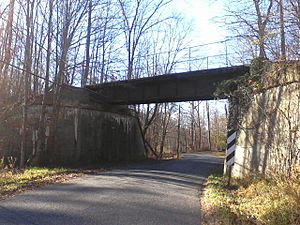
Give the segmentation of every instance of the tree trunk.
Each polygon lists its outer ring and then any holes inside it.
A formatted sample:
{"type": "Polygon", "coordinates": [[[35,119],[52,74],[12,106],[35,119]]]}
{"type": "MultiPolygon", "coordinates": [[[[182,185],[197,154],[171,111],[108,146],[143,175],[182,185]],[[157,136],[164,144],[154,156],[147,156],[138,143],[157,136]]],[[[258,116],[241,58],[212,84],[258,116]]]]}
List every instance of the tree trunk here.
{"type": "Polygon", "coordinates": [[[34,1],[30,2],[30,0],[27,1],[26,22],[26,39],[25,54],[25,58],[24,62],[25,66],[25,70],[23,74],[24,84],[24,97],[23,101],[22,120],[22,137],[20,153],[20,168],[24,168],[25,164],[26,143],[27,137],[26,133],[27,119],[27,114],[28,98],[30,86],[29,80],[30,82],[31,70],[32,61],[31,54],[32,49],[31,46],[31,31],[33,12],[34,5],[34,1]]]}
{"type": "Polygon", "coordinates": [[[207,100],[206,103],[207,116],[208,128],[208,146],[210,152],[211,150],[211,132],[210,117],[210,113],[209,104],[207,100]]]}
{"type": "Polygon", "coordinates": [[[195,140],[195,131],[194,126],[195,128],[195,123],[194,108],[194,102],[191,102],[191,147],[192,151],[194,150],[195,140]]]}
{"type": "Polygon", "coordinates": [[[283,1],[285,0],[279,0],[278,5],[279,3],[280,19],[280,28],[281,50],[281,60],[285,61],[286,59],[286,48],[285,35],[284,18],[283,1]]]}
{"type": "Polygon", "coordinates": [[[201,150],[202,148],[202,129],[201,124],[202,126],[201,122],[200,109],[200,100],[198,103],[197,109],[198,125],[198,129],[199,133],[198,134],[199,138],[198,143],[198,150],[201,150]]]}
{"type": "Polygon", "coordinates": [[[81,86],[84,87],[87,83],[87,81],[90,69],[90,46],[91,32],[92,20],[91,22],[92,12],[92,0],[89,0],[88,13],[88,23],[87,30],[86,47],[86,54],[85,59],[86,57],[86,62],[83,76],[81,82],[81,86]]]}
{"type": "Polygon", "coordinates": [[[179,103],[178,115],[178,119],[177,130],[177,150],[176,148],[177,159],[181,158],[180,157],[180,127],[181,123],[180,125],[181,121],[181,107],[179,103]]]}
{"type": "Polygon", "coordinates": [[[34,161],[36,164],[40,164],[43,160],[44,156],[43,156],[47,150],[45,145],[46,141],[46,135],[45,137],[46,127],[46,102],[49,90],[50,65],[51,53],[52,34],[52,30],[53,4],[53,0],[49,0],[49,16],[48,20],[47,39],[47,46],[46,67],[45,84],[42,102],[42,106],[40,118],[39,122],[38,139],[37,148],[37,152],[35,153],[33,152],[34,161]]]}

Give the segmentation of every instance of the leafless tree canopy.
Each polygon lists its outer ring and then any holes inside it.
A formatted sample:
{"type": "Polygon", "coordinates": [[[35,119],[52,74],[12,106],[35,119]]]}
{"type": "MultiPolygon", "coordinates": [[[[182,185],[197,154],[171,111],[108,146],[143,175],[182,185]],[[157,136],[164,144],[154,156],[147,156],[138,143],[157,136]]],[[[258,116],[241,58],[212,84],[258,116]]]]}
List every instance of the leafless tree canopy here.
{"type": "MultiPolygon", "coordinates": [[[[131,79],[146,76],[153,76],[172,72],[180,56],[180,50],[189,43],[188,35],[191,28],[185,18],[177,12],[172,12],[171,8],[172,0],[42,0],[10,0],[0,4],[0,152],[0,156],[4,161],[5,165],[23,166],[32,160],[39,161],[45,151],[45,102],[51,92],[53,107],[53,118],[57,119],[62,85],[80,86],[123,79],[131,79]],[[28,105],[38,97],[42,99],[42,107],[39,113],[38,138],[36,149],[30,156],[26,152],[26,140],[30,139],[27,131],[28,115],[28,105]]],[[[144,134],[147,138],[149,147],[160,157],[163,153],[170,127],[174,127],[178,122],[173,116],[178,109],[178,105],[172,104],[140,106],[135,107],[140,116],[143,127],[144,134]],[[158,140],[155,135],[160,136],[158,140]]],[[[204,128],[201,124],[199,111],[197,118],[192,116],[193,136],[197,128],[201,133],[204,128]]],[[[182,125],[176,130],[185,136],[185,142],[187,143],[189,129],[182,125]]],[[[55,132],[58,120],[54,119],[52,125],[55,132]]],[[[201,141],[198,137],[198,148],[202,146],[201,141]]],[[[185,123],[183,116],[180,123],[185,123]]],[[[197,143],[194,137],[192,143],[197,143]]]]}

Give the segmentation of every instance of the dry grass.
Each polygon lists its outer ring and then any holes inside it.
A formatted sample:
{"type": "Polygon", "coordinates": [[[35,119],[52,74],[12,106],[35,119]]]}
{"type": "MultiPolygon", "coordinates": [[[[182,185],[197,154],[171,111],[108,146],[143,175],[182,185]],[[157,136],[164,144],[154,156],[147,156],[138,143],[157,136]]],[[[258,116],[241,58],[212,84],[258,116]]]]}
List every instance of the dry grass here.
{"type": "Polygon", "coordinates": [[[81,176],[83,173],[78,171],[70,170],[63,168],[43,168],[33,167],[20,171],[22,170],[4,170],[0,171],[0,199],[4,199],[26,190],[31,190],[44,185],[63,182],[67,180],[81,176]]]}
{"type": "Polygon", "coordinates": [[[283,176],[278,176],[266,179],[262,178],[257,178],[233,179],[232,186],[227,188],[227,180],[225,177],[217,176],[210,176],[207,183],[206,189],[201,197],[202,215],[202,223],[211,225],[212,224],[252,224],[277,225],[300,224],[300,177],[298,172],[288,178],[283,176]]]}
{"type": "Polygon", "coordinates": [[[203,151],[198,153],[209,154],[210,154],[215,156],[224,158],[225,156],[225,151],[203,151]]]}

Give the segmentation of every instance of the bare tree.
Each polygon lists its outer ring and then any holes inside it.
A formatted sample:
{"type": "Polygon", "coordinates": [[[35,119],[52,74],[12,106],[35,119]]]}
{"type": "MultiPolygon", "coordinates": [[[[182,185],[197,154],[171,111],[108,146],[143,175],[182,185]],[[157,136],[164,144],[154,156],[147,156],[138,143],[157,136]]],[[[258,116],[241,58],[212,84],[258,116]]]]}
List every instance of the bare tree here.
{"type": "Polygon", "coordinates": [[[12,33],[13,29],[12,24],[13,26],[14,12],[15,0],[11,0],[9,4],[7,23],[5,31],[5,37],[3,41],[3,45],[4,47],[2,52],[4,52],[2,59],[2,61],[0,64],[0,85],[2,86],[4,92],[6,88],[4,84],[8,81],[7,77],[9,65],[10,61],[11,63],[12,53],[11,51],[12,47],[12,43],[13,35],[12,33]],[[2,82],[3,85],[1,85],[2,82]]]}
{"type": "Polygon", "coordinates": [[[33,13],[35,1],[33,0],[27,0],[24,8],[26,9],[25,13],[26,17],[26,38],[25,53],[25,57],[24,61],[25,67],[23,78],[24,82],[24,95],[22,119],[22,138],[20,156],[20,168],[23,168],[25,165],[26,141],[27,139],[26,137],[27,119],[27,115],[28,99],[30,91],[30,83],[32,60],[31,56],[32,52],[31,44],[32,36],[32,32],[31,27],[33,24],[33,13]]]}
{"type": "Polygon", "coordinates": [[[160,0],[156,1],[142,0],[129,1],[123,0],[118,0],[122,13],[123,26],[122,27],[125,37],[126,42],[127,60],[127,65],[128,69],[127,74],[127,79],[131,79],[133,75],[133,70],[137,49],[140,43],[141,38],[152,28],[168,18],[160,18],[159,11],[161,10],[171,2],[171,0],[160,0]]]}
{"type": "Polygon", "coordinates": [[[206,101],[206,107],[207,117],[208,133],[208,147],[210,151],[212,150],[211,135],[211,130],[210,115],[210,110],[209,103],[210,102],[206,101]]]}
{"type": "Polygon", "coordinates": [[[177,159],[181,158],[180,157],[180,137],[181,133],[180,135],[181,123],[181,107],[179,103],[178,108],[178,117],[177,132],[177,147],[176,149],[177,159]]]}
{"type": "Polygon", "coordinates": [[[285,61],[286,59],[286,49],[285,32],[285,28],[284,17],[283,0],[278,0],[279,9],[280,19],[280,37],[281,45],[280,43],[281,47],[281,59],[285,61]]]}
{"type": "Polygon", "coordinates": [[[92,8],[93,8],[92,4],[92,0],[89,0],[88,8],[87,31],[86,46],[86,50],[85,48],[86,53],[85,57],[86,61],[85,62],[84,73],[81,80],[81,86],[85,86],[86,85],[90,70],[90,48],[92,23],[92,8]]]}
{"type": "Polygon", "coordinates": [[[47,46],[45,76],[45,80],[41,111],[39,123],[38,134],[39,140],[38,140],[36,152],[33,152],[33,156],[34,160],[37,164],[39,164],[41,160],[41,154],[45,154],[46,148],[45,144],[46,144],[45,140],[46,138],[45,134],[46,130],[45,131],[46,125],[46,101],[48,98],[49,87],[50,71],[51,49],[52,42],[53,36],[52,31],[53,33],[53,16],[54,0],[50,0],[48,1],[49,7],[48,27],[47,30],[47,46]]]}
{"type": "MultiPolygon", "coordinates": [[[[226,17],[226,24],[229,28],[231,30],[240,37],[241,37],[249,43],[251,47],[253,46],[258,46],[259,50],[258,56],[262,58],[267,58],[268,56],[266,51],[266,47],[267,41],[270,42],[271,36],[270,30],[268,29],[271,21],[271,19],[274,14],[274,0],[254,0],[250,1],[232,1],[228,2],[228,6],[227,11],[229,13],[226,17]],[[234,10],[231,9],[234,7],[229,7],[235,4],[234,10]]],[[[253,50],[256,51],[255,47],[253,50]]]]}

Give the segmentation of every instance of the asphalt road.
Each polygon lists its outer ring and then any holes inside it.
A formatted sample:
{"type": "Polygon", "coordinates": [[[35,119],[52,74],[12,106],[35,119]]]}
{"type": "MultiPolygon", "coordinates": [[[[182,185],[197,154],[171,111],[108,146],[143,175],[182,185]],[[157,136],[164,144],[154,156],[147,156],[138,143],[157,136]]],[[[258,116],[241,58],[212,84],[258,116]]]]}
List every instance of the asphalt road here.
{"type": "Polygon", "coordinates": [[[200,225],[200,211],[199,196],[203,183],[208,175],[214,172],[221,172],[223,160],[219,158],[205,154],[185,154],[183,160],[152,162],[148,162],[141,164],[117,169],[103,173],[81,177],[63,184],[53,185],[34,191],[30,191],[0,202],[0,225],[7,225],[14,224],[43,225],[77,224],[80,225],[95,224],[102,225],[200,225]]]}

